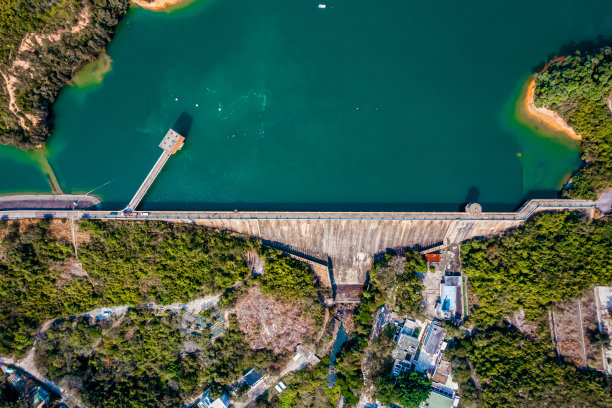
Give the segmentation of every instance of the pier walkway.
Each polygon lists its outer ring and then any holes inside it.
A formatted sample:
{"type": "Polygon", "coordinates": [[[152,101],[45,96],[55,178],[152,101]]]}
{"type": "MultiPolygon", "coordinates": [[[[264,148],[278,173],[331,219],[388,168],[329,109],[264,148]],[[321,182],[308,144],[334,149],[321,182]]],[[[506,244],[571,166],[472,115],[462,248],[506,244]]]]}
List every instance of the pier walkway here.
{"type": "Polygon", "coordinates": [[[159,146],[163,151],[155,164],[131,200],[123,211],[124,212],[131,212],[136,209],[159,174],[169,158],[172,155],[182,148],[185,138],[173,130],[171,128],[162,141],[159,146]]]}

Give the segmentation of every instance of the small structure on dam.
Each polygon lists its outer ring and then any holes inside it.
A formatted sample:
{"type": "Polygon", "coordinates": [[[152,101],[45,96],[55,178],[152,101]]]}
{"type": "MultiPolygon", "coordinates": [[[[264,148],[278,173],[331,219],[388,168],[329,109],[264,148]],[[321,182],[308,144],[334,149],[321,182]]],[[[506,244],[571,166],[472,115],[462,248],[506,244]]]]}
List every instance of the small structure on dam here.
{"type": "Polygon", "coordinates": [[[174,154],[183,147],[185,138],[177,132],[170,128],[169,130],[159,145],[163,152],[139,188],[134,196],[123,211],[124,212],[131,212],[136,209],[152,184],[163,168],[170,156],[174,154]]]}

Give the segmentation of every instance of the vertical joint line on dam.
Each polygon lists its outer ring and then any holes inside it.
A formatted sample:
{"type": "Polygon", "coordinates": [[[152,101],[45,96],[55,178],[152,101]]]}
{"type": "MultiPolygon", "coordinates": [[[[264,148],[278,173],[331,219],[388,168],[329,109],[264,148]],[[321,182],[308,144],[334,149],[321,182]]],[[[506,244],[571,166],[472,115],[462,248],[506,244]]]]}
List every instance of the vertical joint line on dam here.
{"type": "Polygon", "coordinates": [[[181,135],[172,129],[170,129],[165,136],[159,146],[163,151],[155,164],[131,200],[123,211],[124,212],[130,212],[136,209],[159,174],[169,158],[175,153],[183,147],[185,138],[181,135]]]}

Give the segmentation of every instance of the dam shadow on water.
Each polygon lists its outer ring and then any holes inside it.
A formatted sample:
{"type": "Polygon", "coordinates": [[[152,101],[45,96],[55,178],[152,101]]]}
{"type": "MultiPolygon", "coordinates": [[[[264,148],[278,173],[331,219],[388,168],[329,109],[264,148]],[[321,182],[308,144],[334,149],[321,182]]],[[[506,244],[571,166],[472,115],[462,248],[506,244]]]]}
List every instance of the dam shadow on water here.
{"type": "MultiPolygon", "coordinates": [[[[464,212],[466,204],[476,201],[467,201],[459,203],[364,203],[360,202],[350,203],[280,203],[276,202],[264,203],[257,203],[237,202],[233,203],[221,202],[216,203],[210,202],[192,202],[188,203],[166,202],[157,202],[147,203],[145,197],[145,201],[137,210],[162,211],[271,211],[322,212],[464,212]]],[[[546,199],[552,199],[560,197],[556,190],[535,190],[528,193],[520,203],[513,202],[503,203],[489,203],[481,204],[484,212],[509,212],[518,210],[525,202],[533,198],[546,199]]],[[[104,201],[102,205],[104,210],[115,210],[125,207],[125,202],[111,201],[104,201]]]]}

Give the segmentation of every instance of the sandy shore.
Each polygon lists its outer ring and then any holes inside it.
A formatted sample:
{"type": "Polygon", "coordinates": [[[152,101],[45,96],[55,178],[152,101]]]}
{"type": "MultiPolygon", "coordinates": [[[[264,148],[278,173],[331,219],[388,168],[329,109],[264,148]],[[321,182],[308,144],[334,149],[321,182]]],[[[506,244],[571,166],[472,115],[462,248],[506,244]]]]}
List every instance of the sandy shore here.
{"type": "Polygon", "coordinates": [[[564,120],[558,113],[544,107],[538,108],[534,105],[536,83],[534,78],[531,78],[529,83],[524,101],[524,110],[526,115],[531,119],[546,126],[553,131],[562,132],[573,139],[578,140],[582,139],[564,120]]]}
{"type": "Polygon", "coordinates": [[[132,0],[132,3],[145,9],[150,10],[161,10],[167,7],[175,5],[186,0],[153,0],[152,2],[148,2],[144,0],[132,0]]]}

